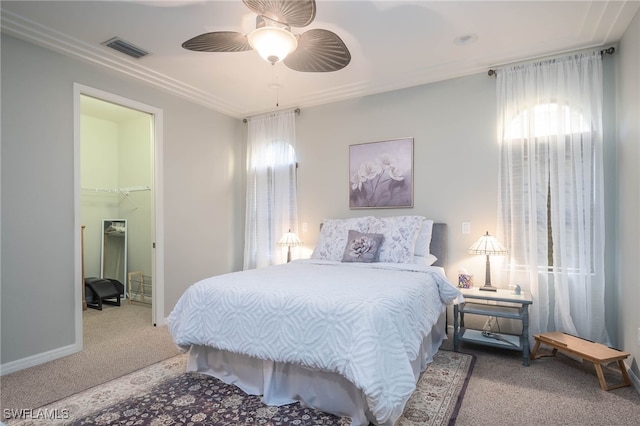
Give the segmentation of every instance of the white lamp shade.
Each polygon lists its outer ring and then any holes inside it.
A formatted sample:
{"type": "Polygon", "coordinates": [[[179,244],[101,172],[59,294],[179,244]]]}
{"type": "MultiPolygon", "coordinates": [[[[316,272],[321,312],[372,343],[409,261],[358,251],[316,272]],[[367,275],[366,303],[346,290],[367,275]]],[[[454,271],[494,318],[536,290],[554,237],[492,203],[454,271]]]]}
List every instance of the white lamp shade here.
{"type": "Polygon", "coordinates": [[[252,48],[258,51],[262,58],[272,63],[284,60],[288,54],[294,51],[297,47],[297,38],[291,32],[286,29],[272,26],[266,26],[254,30],[248,34],[248,41],[252,48]]]}
{"type": "Polygon", "coordinates": [[[507,253],[506,249],[496,238],[492,236],[487,233],[481,237],[473,244],[467,249],[470,254],[491,255],[503,255],[507,253]]]}
{"type": "Polygon", "coordinates": [[[278,245],[291,247],[300,245],[302,243],[296,234],[292,232],[289,229],[289,232],[285,233],[282,237],[278,242],[278,245]]]}

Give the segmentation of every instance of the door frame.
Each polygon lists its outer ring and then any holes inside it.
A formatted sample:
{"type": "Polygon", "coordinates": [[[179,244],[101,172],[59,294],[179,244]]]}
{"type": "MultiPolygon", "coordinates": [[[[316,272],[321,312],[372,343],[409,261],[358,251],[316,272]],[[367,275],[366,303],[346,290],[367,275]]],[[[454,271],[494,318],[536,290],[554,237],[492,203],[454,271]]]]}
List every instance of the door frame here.
{"type": "Polygon", "coordinates": [[[88,96],[150,114],[152,118],[152,135],[153,181],[151,219],[153,248],[152,246],[152,324],[157,327],[165,324],[164,308],[164,239],[163,178],[163,113],[162,109],[98,89],[74,82],[73,88],[74,120],[74,241],[75,277],[78,284],[75,292],[76,312],[75,318],[76,342],[83,348],[82,286],[84,285],[82,278],[81,215],[81,105],[80,101],[82,95],[88,96]]]}

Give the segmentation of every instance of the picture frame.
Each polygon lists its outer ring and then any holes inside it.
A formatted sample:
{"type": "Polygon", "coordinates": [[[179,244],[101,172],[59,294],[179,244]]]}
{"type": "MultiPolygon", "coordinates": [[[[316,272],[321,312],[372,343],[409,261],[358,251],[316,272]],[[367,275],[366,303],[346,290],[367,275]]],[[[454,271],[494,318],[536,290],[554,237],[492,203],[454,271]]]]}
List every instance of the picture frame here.
{"type": "Polygon", "coordinates": [[[349,209],[386,208],[413,208],[413,155],[414,139],[410,137],[349,145],[349,209]]]}

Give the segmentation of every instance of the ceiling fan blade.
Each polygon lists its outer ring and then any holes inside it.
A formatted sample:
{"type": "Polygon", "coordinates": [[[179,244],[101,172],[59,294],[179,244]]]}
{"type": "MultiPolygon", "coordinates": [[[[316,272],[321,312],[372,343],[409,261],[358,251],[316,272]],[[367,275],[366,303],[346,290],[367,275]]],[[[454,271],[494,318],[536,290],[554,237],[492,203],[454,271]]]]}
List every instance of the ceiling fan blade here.
{"type": "Polygon", "coordinates": [[[297,49],[284,59],[284,64],[288,67],[294,70],[304,72],[328,72],[337,71],[345,67],[350,63],[351,57],[349,50],[339,36],[330,31],[322,29],[313,29],[303,33],[299,36],[297,49]]]}
{"type": "Polygon", "coordinates": [[[238,52],[252,50],[252,49],[248,42],[246,35],[236,32],[222,31],[220,32],[212,32],[199,35],[183,43],[182,47],[189,50],[205,52],[238,52]]]}
{"type": "Polygon", "coordinates": [[[315,0],[243,0],[244,4],[255,13],[276,21],[286,24],[292,27],[304,27],[308,25],[314,20],[316,12],[316,7],[315,0]]]}

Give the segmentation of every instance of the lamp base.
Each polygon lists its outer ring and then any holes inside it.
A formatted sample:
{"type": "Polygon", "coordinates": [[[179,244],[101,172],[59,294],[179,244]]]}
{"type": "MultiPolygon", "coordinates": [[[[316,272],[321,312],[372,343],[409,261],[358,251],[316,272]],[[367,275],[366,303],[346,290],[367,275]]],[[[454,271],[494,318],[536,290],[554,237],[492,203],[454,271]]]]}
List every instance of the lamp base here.
{"type": "Polygon", "coordinates": [[[497,291],[497,287],[494,287],[490,285],[486,285],[482,287],[479,287],[479,290],[490,291],[497,291]]]}

